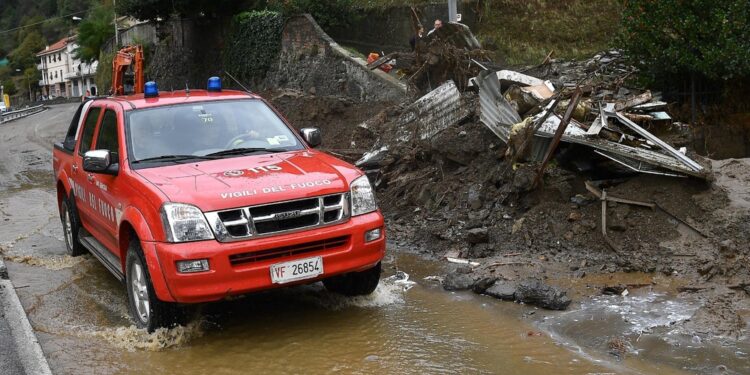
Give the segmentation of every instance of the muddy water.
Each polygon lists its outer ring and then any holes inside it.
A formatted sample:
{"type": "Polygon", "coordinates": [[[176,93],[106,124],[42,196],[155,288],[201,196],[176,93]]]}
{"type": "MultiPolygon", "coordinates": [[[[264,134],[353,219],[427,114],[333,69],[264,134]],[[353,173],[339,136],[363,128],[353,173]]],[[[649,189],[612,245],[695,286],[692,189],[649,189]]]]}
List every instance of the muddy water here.
{"type": "Polygon", "coordinates": [[[40,295],[29,308],[31,317],[54,367],[65,373],[137,372],[224,373],[241,373],[249,369],[267,373],[512,373],[523,374],[608,372],[612,368],[556,344],[548,335],[537,336],[532,320],[524,318],[524,314],[534,310],[517,305],[500,303],[466,293],[451,294],[443,292],[435,282],[422,279],[441,270],[411,255],[389,257],[389,273],[394,273],[393,267],[412,271],[408,281],[387,276],[372,297],[344,298],[328,293],[318,284],[260,294],[234,301],[204,306],[197,321],[185,328],[174,329],[150,335],[131,327],[124,306],[125,297],[121,287],[92,259],[86,259],[74,269],[40,272],[25,264],[13,264],[12,271],[20,276],[15,283],[30,286],[19,293],[40,295]],[[59,286],[49,290],[33,274],[51,276],[48,284],[59,286]]]}
{"type": "MultiPolygon", "coordinates": [[[[345,298],[328,293],[318,284],[258,294],[234,301],[202,306],[195,321],[187,326],[150,334],[132,327],[125,306],[123,288],[92,258],[86,257],[74,267],[55,270],[36,265],[10,263],[16,285],[27,286],[19,290],[53,368],[61,373],[80,374],[161,372],[235,374],[251,370],[266,373],[484,373],[527,374],[648,373],[683,374],[681,359],[663,361],[691,350],[653,342],[618,358],[608,353],[606,338],[632,332],[618,323],[621,315],[606,310],[606,306],[620,306],[616,301],[593,301],[563,313],[554,313],[465,293],[445,293],[429,276],[441,274],[441,266],[407,253],[398,252],[388,257],[386,274],[381,285],[371,297],[345,298]],[[647,359],[637,351],[660,351],[660,355],[647,359]],[[410,273],[406,281],[395,268],[410,273]]],[[[714,357],[703,373],[722,363],[714,357]]],[[[648,304],[654,311],[664,307],[648,304]]]]}

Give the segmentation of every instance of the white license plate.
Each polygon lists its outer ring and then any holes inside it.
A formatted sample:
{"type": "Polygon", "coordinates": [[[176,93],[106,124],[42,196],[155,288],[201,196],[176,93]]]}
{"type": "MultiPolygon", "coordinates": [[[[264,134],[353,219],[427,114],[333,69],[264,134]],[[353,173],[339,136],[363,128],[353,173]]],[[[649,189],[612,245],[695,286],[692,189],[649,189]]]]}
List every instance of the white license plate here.
{"type": "Polygon", "coordinates": [[[316,277],[323,274],[323,263],[321,255],[316,257],[308,258],[271,265],[270,270],[272,282],[280,284],[307,279],[316,277]]]}

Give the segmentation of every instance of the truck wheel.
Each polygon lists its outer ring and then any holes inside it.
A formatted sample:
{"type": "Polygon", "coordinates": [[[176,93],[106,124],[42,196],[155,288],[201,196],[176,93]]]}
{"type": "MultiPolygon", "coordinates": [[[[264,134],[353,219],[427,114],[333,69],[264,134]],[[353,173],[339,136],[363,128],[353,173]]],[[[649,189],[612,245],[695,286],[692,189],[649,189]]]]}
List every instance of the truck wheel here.
{"type": "Polygon", "coordinates": [[[381,264],[380,261],[377,265],[370,269],[359,272],[352,272],[345,274],[336,276],[323,280],[323,284],[329,291],[348,296],[370,295],[375,290],[380,280],[381,264]]]}
{"type": "Polygon", "coordinates": [[[161,301],[157,297],[153,288],[150,276],[139,240],[134,237],[129,246],[126,259],[126,288],[130,310],[138,328],[146,329],[150,333],[159,328],[169,328],[183,322],[183,313],[177,304],[161,301]]]}
{"type": "Polygon", "coordinates": [[[66,248],[68,255],[75,257],[85,254],[86,250],[78,240],[78,236],[80,228],[80,223],[75,208],[70,204],[70,200],[66,197],[63,197],[60,210],[66,248]]]}

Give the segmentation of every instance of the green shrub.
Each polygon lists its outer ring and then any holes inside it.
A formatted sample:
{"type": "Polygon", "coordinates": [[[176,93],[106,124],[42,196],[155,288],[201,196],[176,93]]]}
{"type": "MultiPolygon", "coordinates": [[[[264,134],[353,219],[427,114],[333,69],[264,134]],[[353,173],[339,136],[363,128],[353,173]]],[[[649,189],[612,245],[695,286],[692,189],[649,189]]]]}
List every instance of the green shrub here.
{"type": "Polygon", "coordinates": [[[324,29],[350,26],[356,22],[356,16],[353,11],[354,7],[354,0],[269,0],[269,7],[280,12],[286,16],[307,13],[311,14],[319,25],[324,29]]]}
{"type": "Polygon", "coordinates": [[[650,1],[626,1],[622,16],[623,32],[620,38],[621,44],[643,68],[654,76],[664,73],[681,74],[696,73],[712,79],[728,79],[750,75],[750,2],[746,0],[668,0],[650,1]]]}
{"type": "Polygon", "coordinates": [[[265,10],[259,11],[244,12],[236,15],[233,19],[230,35],[224,50],[224,63],[226,70],[236,77],[241,80],[255,80],[263,78],[268,69],[278,56],[281,45],[281,35],[283,24],[283,19],[280,13],[272,11],[265,10]]]}

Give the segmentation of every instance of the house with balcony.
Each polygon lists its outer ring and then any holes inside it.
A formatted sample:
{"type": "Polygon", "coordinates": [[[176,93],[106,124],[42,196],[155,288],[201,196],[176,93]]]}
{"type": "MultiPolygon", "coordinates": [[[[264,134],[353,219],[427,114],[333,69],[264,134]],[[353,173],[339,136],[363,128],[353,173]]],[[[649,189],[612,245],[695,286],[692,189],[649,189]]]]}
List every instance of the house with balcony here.
{"type": "Polygon", "coordinates": [[[76,36],[63,38],[37,53],[39,63],[37,67],[41,74],[39,85],[44,96],[49,98],[60,97],[77,97],[85,95],[97,95],[97,89],[94,78],[98,64],[96,61],[90,64],[82,62],[74,57],[74,52],[77,47],[76,36]]]}

